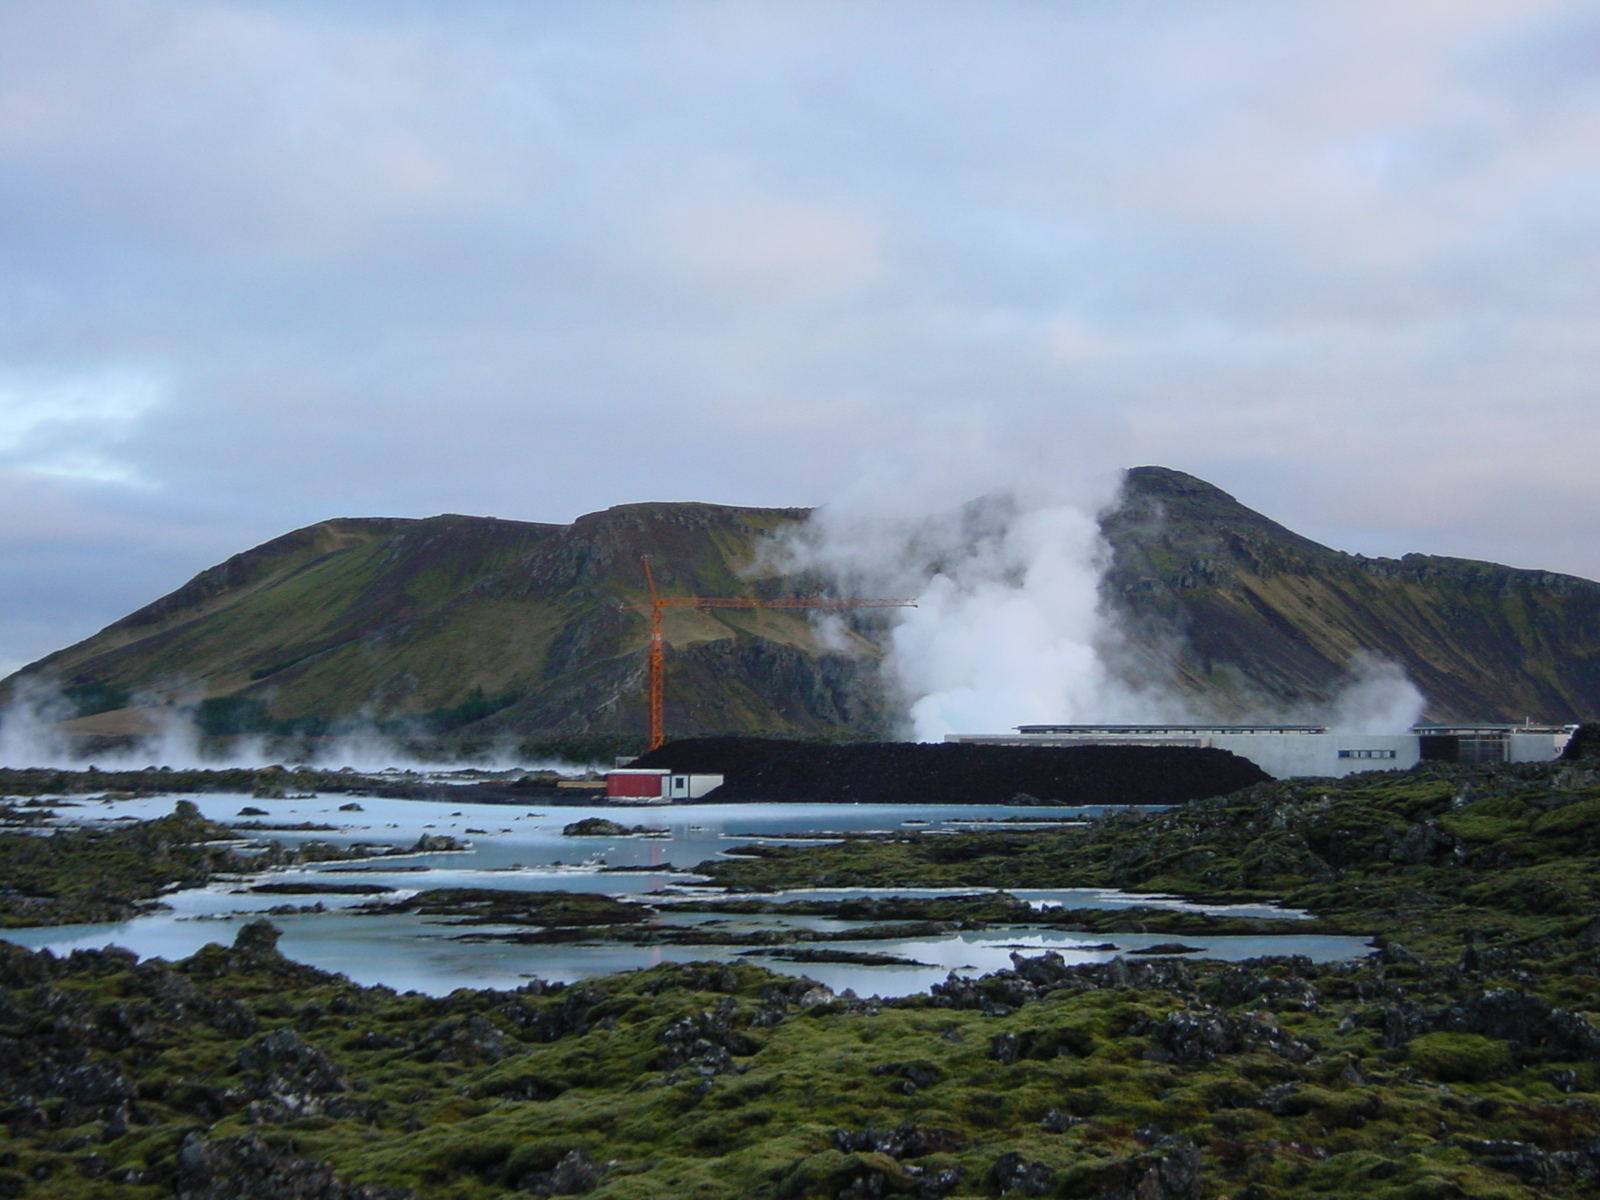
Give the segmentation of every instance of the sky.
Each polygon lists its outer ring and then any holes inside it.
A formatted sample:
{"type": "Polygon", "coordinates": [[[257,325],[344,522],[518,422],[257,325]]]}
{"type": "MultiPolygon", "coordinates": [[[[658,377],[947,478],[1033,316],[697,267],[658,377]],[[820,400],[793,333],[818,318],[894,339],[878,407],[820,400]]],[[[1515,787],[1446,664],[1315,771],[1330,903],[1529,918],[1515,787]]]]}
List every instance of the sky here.
{"type": "Polygon", "coordinates": [[[1450,554],[1600,577],[1600,403],[1600,4],[1502,0],[708,2],[16,0],[0,7],[0,673],[85,636],[235,552],[321,518],[461,512],[558,523],[616,503],[688,499],[751,505],[823,505],[872,481],[950,494],[1015,474],[1073,476],[1151,462],[1195,473],[1298,531],[1350,552],[1450,554]]]}

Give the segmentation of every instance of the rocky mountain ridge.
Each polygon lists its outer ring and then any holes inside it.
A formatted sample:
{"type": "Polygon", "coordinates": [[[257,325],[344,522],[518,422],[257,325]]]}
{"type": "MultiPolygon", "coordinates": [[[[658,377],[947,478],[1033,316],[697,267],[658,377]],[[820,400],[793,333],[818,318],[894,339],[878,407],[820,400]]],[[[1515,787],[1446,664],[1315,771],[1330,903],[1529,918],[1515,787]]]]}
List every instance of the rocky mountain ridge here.
{"type": "MultiPolygon", "coordinates": [[[[640,559],[649,554],[665,595],[821,595],[821,581],[787,578],[759,565],[765,540],[807,519],[809,511],[684,503],[622,505],[560,526],[454,515],[423,519],[343,518],[303,528],[235,556],[90,638],[32,664],[0,684],[0,693],[43,681],[63,689],[67,732],[107,736],[146,734],[170,713],[192,710],[207,733],[325,734],[358,727],[455,736],[637,735],[643,730],[647,599],[640,559]]],[[[1121,635],[1105,650],[1115,669],[1143,684],[1173,690],[1216,718],[1292,712],[1328,702],[1363,658],[1396,663],[1428,696],[1430,717],[1448,720],[1580,720],[1600,717],[1600,584],[1569,576],[1415,554],[1395,561],[1346,554],[1297,535],[1200,479],[1162,467],[1131,469],[1119,502],[1101,518],[1110,558],[1101,593],[1121,635]]],[[[879,678],[884,613],[855,614],[842,635],[822,637],[802,612],[677,609],[667,611],[667,726],[677,735],[732,732],[854,737],[894,734],[898,715],[879,678]]]]}

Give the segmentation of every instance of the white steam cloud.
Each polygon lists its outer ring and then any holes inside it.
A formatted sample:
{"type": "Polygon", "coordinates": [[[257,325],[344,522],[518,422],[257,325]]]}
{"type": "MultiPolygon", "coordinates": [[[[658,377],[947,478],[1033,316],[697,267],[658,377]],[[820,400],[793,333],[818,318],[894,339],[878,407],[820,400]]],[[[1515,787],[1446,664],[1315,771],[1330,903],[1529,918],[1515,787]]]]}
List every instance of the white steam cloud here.
{"type": "Polygon", "coordinates": [[[33,678],[22,677],[14,683],[10,702],[0,717],[0,766],[15,768],[59,766],[68,765],[70,753],[67,741],[55,724],[74,715],[74,709],[58,689],[33,678]]]}
{"type": "Polygon", "coordinates": [[[176,770],[201,769],[257,768],[286,763],[303,764],[325,770],[383,771],[390,768],[435,771],[452,765],[483,770],[548,770],[576,774],[588,766],[533,758],[518,753],[514,743],[499,743],[447,763],[418,755],[402,738],[380,732],[369,723],[356,722],[336,735],[310,739],[253,735],[205,738],[195,719],[193,703],[199,694],[170,705],[135,696],[137,731],[121,737],[93,739],[69,735],[60,724],[76,716],[76,707],[54,680],[23,675],[14,682],[11,698],[0,713],[0,767],[72,769],[92,765],[121,770],[163,765],[176,770]]]}
{"type": "MultiPolygon", "coordinates": [[[[1163,647],[1142,645],[1136,654],[1121,653],[1127,634],[1102,602],[1100,583],[1109,556],[1097,515],[1114,501],[1120,475],[1086,474],[1076,492],[1060,482],[997,490],[964,505],[882,518],[865,510],[859,492],[821,510],[782,543],[774,558],[781,569],[826,578],[848,595],[915,598],[917,608],[892,611],[884,668],[886,683],[905,718],[904,736],[934,742],[951,733],[994,733],[1027,723],[1196,722],[1219,719],[1159,672],[1131,679],[1126,664],[1160,660],[1163,647]]],[[[1235,697],[1234,719],[1326,724],[1341,732],[1403,732],[1418,719],[1426,701],[1397,665],[1364,656],[1353,663],[1348,684],[1326,705],[1289,711],[1266,700],[1235,697]]],[[[882,491],[868,488],[869,502],[882,491]]]]}
{"type": "Polygon", "coordinates": [[[1336,732],[1363,733],[1397,733],[1406,731],[1419,720],[1426,705],[1426,699],[1396,663],[1363,653],[1351,664],[1351,679],[1320,718],[1336,732]]]}

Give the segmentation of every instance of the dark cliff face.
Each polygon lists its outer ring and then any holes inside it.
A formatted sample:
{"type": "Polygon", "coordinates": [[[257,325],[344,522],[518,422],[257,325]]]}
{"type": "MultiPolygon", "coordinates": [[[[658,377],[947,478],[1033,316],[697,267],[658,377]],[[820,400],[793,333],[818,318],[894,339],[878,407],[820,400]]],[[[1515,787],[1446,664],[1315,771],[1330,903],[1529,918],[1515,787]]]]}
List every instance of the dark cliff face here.
{"type": "MultiPolygon", "coordinates": [[[[236,729],[326,731],[373,719],[399,731],[509,734],[641,732],[645,718],[645,590],[640,558],[651,555],[663,594],[713,596],[806,594],[820,585],[759,569],[762,542],[808,517],[808,509],[757,509],[688,503],[623,505],[558,526],[449,515],[422,520],[338,519],[299,530],[230,559],[153,604],[18,673],[57,679],[80,704],[79,732],[118,732],[129,711],[206,696],[236,729]]],[[[1327,702],[1363,653],[1398,663],[1430,699],[1429,715],[1443,719],[1564,720],[1600,717],[1600,585],[1568,576],[1414,554],[1398,561],[1347,555],[1295,534],[1199,479],[1161,467],[1130,470],[1121,502],[1102,518],[1109,556],[1102,597],[1119,633],[1104,649],[1118,671],[1183,692],[1217,716],[1262,714],[1327,702]]],[[[895,718],[878,678],[882,617],[863,616],[842,644],[819,640],[803,612],[674,609],[667,612],[668,726],[674,732],[880,735],[892,731],[895,718]]]]}

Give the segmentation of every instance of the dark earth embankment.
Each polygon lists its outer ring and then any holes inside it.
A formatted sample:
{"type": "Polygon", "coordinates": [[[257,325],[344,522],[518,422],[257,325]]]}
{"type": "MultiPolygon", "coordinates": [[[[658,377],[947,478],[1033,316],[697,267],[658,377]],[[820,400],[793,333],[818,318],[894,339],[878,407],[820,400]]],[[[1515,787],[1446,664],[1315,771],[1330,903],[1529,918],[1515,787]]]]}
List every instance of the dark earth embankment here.
{"type": "Polygon", "coordinates": [[[664,746],[632,765],[726,774],[727,782],[704,798],[709,802],[802,802],[960,804],[1009,804],[1023,798],[1072,805],[1138,804],[1166,805],[1230,793],[1269,778],[1250,761],[1226,751],[1183,747],[1019,747],[952,744],[886,743],[823,744],[735,738],[705,739],[664,746]]]}
{"type": "Polygon", "coordinates": [[[664,768],[681,773],[738,775],[799,750],[818,745],[794,739],[736,736],[678,738],[635,759],[628,766],[642,768],[664,768]]]}

